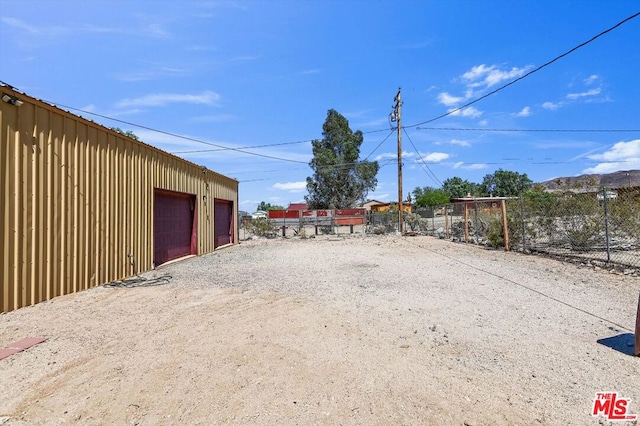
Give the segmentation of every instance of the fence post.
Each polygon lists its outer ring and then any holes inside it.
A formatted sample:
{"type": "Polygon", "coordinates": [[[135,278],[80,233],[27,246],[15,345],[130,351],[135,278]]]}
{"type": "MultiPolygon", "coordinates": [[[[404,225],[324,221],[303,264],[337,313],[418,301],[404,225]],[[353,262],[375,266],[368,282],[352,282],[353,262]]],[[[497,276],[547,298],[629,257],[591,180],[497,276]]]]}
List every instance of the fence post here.
{"type": "Polygon", "coordinates": [[[332,210],[331,219],[331,223],[332,235],[337,235],[337,229],[335,221],[335,209],[332,210]]]}
{"type": "Polygon", "coordinates": [[[449,233],[448,214],[448,205],[445,205],[444,209],[445,225],[445,235],[448,240],[449,238],[449,233]]]}
{"type": "Polygon", "coordinates": [[[303,211],[301,210],[298,211],[299,223],[299,229],[298,233],[301,235],[302,235],[306,232],[304,230],[304,226],[303,211]]]}
{"type": "Polygon", "coordinates": [[[282,233],[282,237],[286,237],[286,211],[283,211],[283,220],[282,233]]]}
{"type": "Polygon", "coordinates": [[[604,211],[605,231],[605,238],[607,258],[607,265],[611,264],[610,263],[610,240],[609,231],[608,208],[608,204],[607,191],[606,186],[603,190],[604,211]]]}
{"type": "Polygon", "coordinates": [[[502,199],[501,202],[502,213],[503,231],[504,239],[505,251],[510,251],[509,233],[508,230],[508,222],[506,204],[506,200],[502,199]]]}
{"type": "Polygon", "coordinates": [[[520,194],[520,210],[521,216],[522,232],[523,252],[526,252],[526,229],[524,213],[524,196],[520,194]]]}
{"type": "Polygon", "coordinates": [[[634,352],[635,356],[640,356],[640,297],[639,295],[638,303],[638,307],[636,320],[635,335],[635,348],[634,346],[635,351],[634,352]]]}
{"type": "Polygon", "coordinates": [[[469,237],[468,217],[468,205],[466,201],[464,203],[465,208],[464,211],[464,223],[465,239],[465,243],[468,243],[469,237]]]}
{"type": "Polygon", "coordinates": [[[476,244],[479,244],[478,231],[479,231],[478,224],[478,210],[477,201],[478,200],[474,199],[475,220],[475,230],[474,232],[475,236],[476,244]]]}

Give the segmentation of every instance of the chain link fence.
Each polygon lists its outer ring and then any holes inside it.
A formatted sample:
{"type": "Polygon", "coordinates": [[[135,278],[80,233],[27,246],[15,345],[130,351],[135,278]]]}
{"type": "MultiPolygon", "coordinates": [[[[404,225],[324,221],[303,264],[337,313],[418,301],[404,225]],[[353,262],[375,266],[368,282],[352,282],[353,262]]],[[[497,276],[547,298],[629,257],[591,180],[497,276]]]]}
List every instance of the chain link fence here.
{"type": "Polygon", "coordinates": [[[524,251],[533,251],[568,257],[573,257],[597,263],[636,267],[640,267],[640,191],[636,188],[620,188],[615,190],[605,189],[592,193],[533,193],[508,202],[509,235],[517,236],[512,242],[512,247],[524,251]]]}
{"type": "MultiPolygon", "coordinates": [[[[412,213],[403,213],[403,232],[434,236],[439,238],[526,252],[535,252],[575,259],[597,265],[610,265],[635,268],[640,267],[640,188],[620,188],[613,190],[605,188],[593,193],[571,193],[535,192],[516,198],[493,198],[459,199],[454,203],[441,206],[415,209],[412,213]]],[[[277,236],[353,233],[369,233],[378,234],[398,232],[398,210],[391,209],[385,212],[367,212],[362,223],[360,213],[343,217],[338,216],[338,211],[328,211],[327,216],[301,214],[297,218],[265,219],[270,224],[266,235],[277,236]]],[[[245,218],[241,218],[241,236],[256,233],[245,231],[257,222],[245,218]]]]}
{"type": "Polygon", "coordinates": [[[472,243],[494,247],[503,247],[524,252],[537,252],[580,260],[603,266],[608,265],[640,267],[640,188],[624,188],[613,190],[607,188],[591,193],[552,193],[548,192],[532,193],[517,198],[471,199],[444,206],[417,210],[413,213],[405,216],[405,230],[452,240],[472,243]]]}

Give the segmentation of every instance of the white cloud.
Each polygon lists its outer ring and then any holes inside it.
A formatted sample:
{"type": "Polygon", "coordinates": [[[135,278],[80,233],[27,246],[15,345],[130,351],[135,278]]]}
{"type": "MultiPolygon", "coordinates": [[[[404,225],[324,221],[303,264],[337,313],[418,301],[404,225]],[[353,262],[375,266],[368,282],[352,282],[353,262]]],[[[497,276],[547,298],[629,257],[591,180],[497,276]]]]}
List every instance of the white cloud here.
{"type": "Polygon", "coordinates": [[[567,94],[567,99],[574,100],[586,97],[595,96],[601,93],[601,88],[596,88],[584,92],[567,94]]]}
{"type": "Polygon", "coordinates": [[[488,120],[486,119],[484,119],[480,121],[479,124],[479,125],[484,126],[486,126],[488,124],[488,120]]]}
{"type": "Polygon", "coordinates": [[[465,98],[461,97],[456,97],[451,95],[446,92],[445,92],[438,94],[438,101],[442,104],[446,106],[453,106],[459,103],[460,102],[465,100],[465,98]]]}
{"type": "Polygon", "coordinates": [[[462,162],[458,162],[451,166],[455,169],[479,170],[488,168],[488,165],[483,163],[469,163],[469,164],[462,162]]]}
{"type": "MultiPolygon", "coordinates": [[[[520,77],[533,67],[529,65],[521,68],[513,67],[504,71],[495,65],[488,66],[483,64],[473,67],[462,75],[460,81],[467,86],[462,96],[458,96],[452,95],[447,92],[441,92],[437,98],[438,102],[448,107],[453,107],[476,96],[476,92],[492,87],[502,82],[520,77]]],[[[482,113],[471,106],[460,113],[457,112],[453,114],[465,117],[471,117],[476,118],[482,113]]]]}
{"type": "Polygon", "coordinates": [[[589,158],[595,160],[615,161],[620,160],[624,160],[630,158],[636,157],[640,157],[640,139],[636,139],[628,142],[619,142],[613,145],[609,150],[604,153],[600,154],[590,155],[589,158]]]}
{"type": "Polygon", "coordinates": [[[597,161],[601,161],[601,163],[586,169],[581,173],[608,173],[619,170],[640,169],[640,139],[636,139],[628,142],[619,142],[615,144],[607,151],[601,154],[588,155],[587,158],[597,161]]]}
{"type": "Polygon", "coordinates": [[[117,103],[117,107],[124,108],[138,106],[164,106],[168,104],[179,103],[185,103],[211,105],[217,105],[220,97],[217,93],[210,91],[206,91],[199,94],[153,94],[131,99],[125,99],[117,103]]]}
{"type": "Polygon", "coordinates": [[[15,28],[21,29],[33,34],[38,34],[42,31],[39,27],[31,25],[21,20],[13,18],[7,18],[0,18],[0,20],[6,24],[15,28]]]}
{"type": "Polygon", "coordinates": [[[583,81],[585,85],[590,85],[599,80],[599,76],[596,74],[594,74],[585,79],[583,81]]]}
{"type": "Polygon", "coordinates": [[[460,116],[465,117],[476,118],[482,115],[483,112],[479,110],[472,106],[457,110],[458,111],[450,110],[450,112],[455,111],[450,114],[453,116],[460,116]]]}
{"type": "Polygon", "coordinates": [[[554,111],[558,109],[562,106],[562,103],[546,102],[545,101],[542,105],[543,108],[550,110],[554,110],[554,111]]]}
{"type": "Polygon", "coordinates": [[[520,77],[532,68],[531,64],[521,68],[513,67],[509,70],[500,70],[496,65],[488,66],[484,64],[473,67],[468,71],[462,75],[462,80],[466,82],[469,87],[481,87],[488,88],[498,84],[504,81],[511,80],[520,77]]]}
{"type": "Polygon", "coordinates": [[[518,117],[527,117],[531,115],[531,110],[529,106],[525,106],[520,112],[512,114],[513,116],[518,117]]]}
{"type": "MultiPolygon", "coordinates": [[[[447,159],[451,156],[450,155],[446,153],[438,152],[434,152],[426,155],[421,155],[422,159],[425,162],[433,163],[437,163],[447,159]]],[[[418,160],[417,158],[416,162],[420,162],[419,158],[418,160]]]]}
{"type": "Polygon", "coordinates": [[[301,192],[305,190],[306,190],[306,181],[297,181],[297,182],[275,183],[272,187],[272,189],[283,190],[289,191],[292,192],[301,192]]]}

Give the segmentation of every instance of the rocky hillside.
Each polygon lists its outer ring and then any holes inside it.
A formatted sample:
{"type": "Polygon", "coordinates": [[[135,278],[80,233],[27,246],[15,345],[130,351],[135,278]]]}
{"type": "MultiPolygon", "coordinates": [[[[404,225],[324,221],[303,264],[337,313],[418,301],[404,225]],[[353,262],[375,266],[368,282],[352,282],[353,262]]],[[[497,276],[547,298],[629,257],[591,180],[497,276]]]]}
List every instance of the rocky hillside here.
{"type": "Polygon", "coordinates": [[[605,187],[614,189],[625,187],[640,187],[640,170],[630,170],[628,171],[620,171],[608,174],[593,174],[570,177],[562,177],[556,178],[540,183],[549,191],[568,191],[591,192],[596,191],[600,188],[605,187]]]}

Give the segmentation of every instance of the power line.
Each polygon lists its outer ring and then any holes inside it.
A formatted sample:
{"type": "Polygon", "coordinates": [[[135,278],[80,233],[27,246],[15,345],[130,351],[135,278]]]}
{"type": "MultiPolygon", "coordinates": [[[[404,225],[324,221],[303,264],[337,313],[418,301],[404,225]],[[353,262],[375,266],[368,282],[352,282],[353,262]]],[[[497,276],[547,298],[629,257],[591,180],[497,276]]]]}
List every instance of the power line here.
{"type": "Polygon", "coordinates": [[[442,187],[443,184],[437,177],[429,167],[423,158],[410,137],[405,128],[402,129],[409,140],[420,160],[420,163],[423,168],[429,177],[431,178],[442,187]]]}
{"type": "Polygon", "coordinates": [[[169,132],[134,123],[123,120],[117,119],[96,113],[69,106],[61,104],[57,104],[49,101],[44,100],[44,102],[61,107],[66,108],[110,120],[136,127],[147,130],[170,136],[203,144],[216,147],[222,150],[229,150],[249,155],[252,155],[276,160],[296,163],[307,164],[306,161],[295,160],[279,157],[247,151],[246,151],[241,148],[228,147],[223,145],[218,144],[169,132]]]}
{"type": "MultiPolygon", "coordinates": [[[[266,144],[249,146],[239,147],[234,149],[243,149],[260,148],[278,146],[299,144],[311,142],[314,140],[301,140],[303,141],[284,142],[280,143],[266,144]]],[[[195,150],[179,151],[173,151],[169,153],[176,154],[202,153],[205,152],[213,152],[224,151],[232,148],[214,148],[212,149],[195,150]]]]}
{"type": "MultiPolygon", "coordinates": [[[[174,133],[157,129],[143,125],[111,117],[97,113],[66,105],[45,100],[42,101],[44,102],[61,107],[113,121],[158,133],[181,139],[216,147],[213,149],[178,151],[170,152],[173,154],[182,154],[227,151],[234,151],[246,154],[272,159],[303,164],[308,164],[308,162],[283,158],[279,157],[247,151],[244,149],[256,148],[260,148],[308,143],[318,139],[308,139],[297,141],[257,145],[242,147],[230,147],[174,133]]],[[[361,134],[370,134],[388,131],[386,129],[363,132],[361,134]]],[[[390,133],[367,157],[373,154],[378,148],[390,135],[390,133]]]]}
{"type": "Polygon", "coordinates": [[[640,133],[640,129],[515,129],[483,128],[465,128],[443,127],[416,127],[417,130],[455,131],[470,131],[493,132],[536,132],[559,133],[640,133]]]}
{"type": "Polygon", "coordinates": [[[393,134],[393,130],[391,130],[389,134],[365,157],[366,158],[362,161],[366,161],[383,143],[393,134]]]}
{"type": "MultiPolygon", "coordinates": [[[[307,164],[307,162],[252,152],[244,149],[251,148],[257,148],[305,143],[313,140],[308,140],[251,146],[238,148],[226,146],[161,130],[92,112],[78,108],[48,101],[43,101],[52,105],[56,105],[73,110],[143,129],[178,138],[216,147],[216,149],[212,150],[179,151],[174,153],[190,153],[229,150],[249,155],[257,156],[276,160],[296,163],[307,164]]],[[[575,47],[527,73],[492,91],[466,104],[431,119],[416,124],[404,126],[404,128],[418,127],[418,126],[432,122],[455,113],[480,101],[498,92],[535,73],[601,37],[640,15],[640,12],[630,16],[575,47]]],[[[503,131],[560,132],[637,132],[638,130],[546,130],[545,129],[535,130],[500,129],[464,129],[466,130],[503,131]]],[[[369,134],[386,131],[388,129],[381,129],[364,132],[362,134],[369,134]]],[[[428,128],[431,130],[463,130],[463,129],[443,128],[428,128]]],[[[383,140],[374,150],[374,152],[384,141],[383,140]]],[[[1,83],[8,87],[13,87],[5,83],[1,83]]],[[[366,157],[367,159],[373,152],[366,157]]],[[[421,130],[426,128],[418,128],[421,130]]]]}
{"type": "Polygon", "coordinates": [[[590,39],[536,68],[496,89],[474,100],[452,110],[433,118],[416,124],[405,126],[406,127],[417,127],[421,125],[430,123],[453,114],[478,102],[514,84],[519,81],[524,79],[572,53],[582,47],[594,41],[600,37],[608,33],[627,22],[639,16],[640,12],[639,12],[631,16],[630,16],[611,27],[594,36],[590,39]]]}

